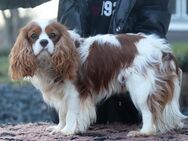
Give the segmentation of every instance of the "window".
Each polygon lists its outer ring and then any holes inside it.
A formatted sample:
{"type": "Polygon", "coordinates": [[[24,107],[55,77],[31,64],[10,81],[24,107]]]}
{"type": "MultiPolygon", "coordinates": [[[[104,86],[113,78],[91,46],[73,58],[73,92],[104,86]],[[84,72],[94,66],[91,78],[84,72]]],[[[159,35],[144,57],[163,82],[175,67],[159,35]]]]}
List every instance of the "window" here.
{"type": "Polygon", "coordinates": [[[188,25],[187,27],[188,21],[188,0],[169,0],[169,9],[171,10],[172,16],[172,23],[171,21],[169,29],[171,30],[178,31],[188,31],[188,25]]]}
{"type": "Polygon", "coordinates": [[[172,13],[172,18],[175,19],[188,19],[188,0],[171,0],[169,6],[170,9],[172,13]]]}
{"type": "Polygon", "coordinates": [[[188,0],[182,0],[182,15],[184,19],[188,19],[188,0]]]}
{"type": "Polygon", "coordinates": [[[181,17],[181,1],[183,0],[171,0],[170,5],[169,6],[173,15],[172,14],[172,18],[177,19],[181,17]]]}
{"type": "Polygon", "coordinates": [[[171,3],[169,4],[169,8],[172,14],[175,14],[176,12],[176,0],[171,0],[171,3]]]}
{"type": "Polygon", "coordinates": [[[188,16],[188,0],[186,2],[186,13],[188,16]]]}

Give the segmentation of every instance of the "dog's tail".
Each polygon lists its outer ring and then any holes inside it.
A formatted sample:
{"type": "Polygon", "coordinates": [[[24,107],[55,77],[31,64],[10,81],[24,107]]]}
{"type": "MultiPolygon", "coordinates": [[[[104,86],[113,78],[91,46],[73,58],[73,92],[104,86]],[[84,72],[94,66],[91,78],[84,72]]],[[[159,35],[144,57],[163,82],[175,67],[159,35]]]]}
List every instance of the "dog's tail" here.
{"type": "Polygon", "coordinates": [[[182,120],[188,117],[185,116],[180,112],[179,101],[181,86],[181,81],[182,73],[181,69],[179,69],[175,58],[173,54],[170,52],[161,48],[162,54],[162,62],[160,65],[156,66],[156,77],[154,87],[154,91],[152,91],[148,98],[148,105],[153,115],[153,119],[156,126],[156,128],[159,132],[163,132],[176,128],[182,128],[183,126],[182,120]]]}
{"type": "Polygon", "coordinates": [[[160,132],[164,132],[169,130],[171,129],[178,128],[176,129],[181,128],[183,127],[183,123],[182,120],[187,118],[187,117],[183,115],[180,111],[179,106],[180,87],[180,84],[178,79],[175,79],[174,82],[174,90],[172,99],[166,104],[162,113],[160,117],[159,118],[158,120],[157,118],[156,124],[157,128],[160,132]]]}

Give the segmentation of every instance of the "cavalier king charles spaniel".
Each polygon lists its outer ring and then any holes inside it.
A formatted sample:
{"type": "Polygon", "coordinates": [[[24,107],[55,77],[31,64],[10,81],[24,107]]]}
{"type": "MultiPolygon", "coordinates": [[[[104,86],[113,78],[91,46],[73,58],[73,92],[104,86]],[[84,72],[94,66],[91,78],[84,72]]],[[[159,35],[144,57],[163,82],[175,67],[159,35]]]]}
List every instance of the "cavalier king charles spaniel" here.
{"type": "Polygon", "coordinates": [[[88,127],[96,121],[96,104],[105,98],[109,98],[112,94],[121,94],[129,91],[132,101],[142,116],[142,128],[137,131],[130,131],[127,136],[151,135],[168,131],[175,128],[182,128],[183,124],[182,120],[186,118],[180,111],[179,107],[180,85],[180,77],[182,73],[177,64],[177,62],[168,43],[164,40],[154,35],[146,35],[141,33],[135,34],[122,34],[114,35],[110,34],[102,35],[98,35],[86,38],[82,38],[73,31],[69,31],[66,27],[54,21],[40,20],[29,22],[24,28],[22,28],[10,53],[10,65],[9,69],[12,80],[18,80],[24,78],[29,77],[32,83],[42,94],[44,101],[49,105],[55,108],[59,116],[59,124],[48,128],[52,133],[61,131],[64,135],[68,135],[85,132],[88,127]]]}

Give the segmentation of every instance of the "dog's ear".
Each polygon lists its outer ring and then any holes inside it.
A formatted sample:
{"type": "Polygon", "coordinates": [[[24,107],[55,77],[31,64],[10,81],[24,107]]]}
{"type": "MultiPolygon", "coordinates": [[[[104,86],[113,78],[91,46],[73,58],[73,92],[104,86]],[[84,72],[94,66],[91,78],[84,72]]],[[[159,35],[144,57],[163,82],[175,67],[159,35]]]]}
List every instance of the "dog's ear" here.
{"type": "Polygon", "coordinates": [[[79,56],[76,50],[76,48],[74,44],[74,42],[70,37],[69,33],[68,33],[66,28],[62,25],[59,24],[55,27],[61,32],[61,36],[59,40],[55,45],[55,49],[53,54],[52,56],[52,60],[51,60],[56,73],[60,76],[62,80],[67,79],[72,80],[76,78],[76,75],[79,63],[79,56]]]}
{"type": "Polygon", "coordinates": [[[12,79],[14,80],[18,80],[26,76],[33,76],[36,69],[36,59],[33,53],[31,44],[28,42],[27,35],[27,31],[26,27],[21,29],[19,34],[13,47],[9,55],[9,73],[12,79]]]}

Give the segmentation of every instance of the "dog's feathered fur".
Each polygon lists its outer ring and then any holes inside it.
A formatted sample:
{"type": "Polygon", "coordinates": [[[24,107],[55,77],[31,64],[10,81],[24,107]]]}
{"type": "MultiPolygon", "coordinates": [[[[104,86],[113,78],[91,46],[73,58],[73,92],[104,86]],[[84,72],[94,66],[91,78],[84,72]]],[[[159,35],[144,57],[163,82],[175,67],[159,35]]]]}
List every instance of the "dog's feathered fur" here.
{"type": "Polygon", "coordinates": [[[85,131],[96,119],[95,105],[104,98],[108,98],[115,93],[121,93],[128,90],[135,105],[142,115],[143,127],[138,131],[133,131],[129,132],[128,136],[149,135],[159,132],[164,132],[176,128],[182,128],[183,125],[182,120],[187,117],[183,116],[179,109],[180,82],[179,77],[181,73],[171,49],[164,39],[161,39],[154,35],[137,34],[101,35],[85,38],[80,38],[77,34],[72,31],[68,31],[64,26],[55,22],[43,21],[36,21],[28,24],[21,30],[16,42],[11,51],[10,56],[10,76],[15,80],[30,76],[32,84],[41,91],[45,102],[56,109],[59,115],[59,124],[48,129],[54,132],[61,132],[67,135],[85,131]],[[48,44],[41,43],[45,40],[48,44]],[[38,38],[35,38],[36,34],[38,38]]]}

